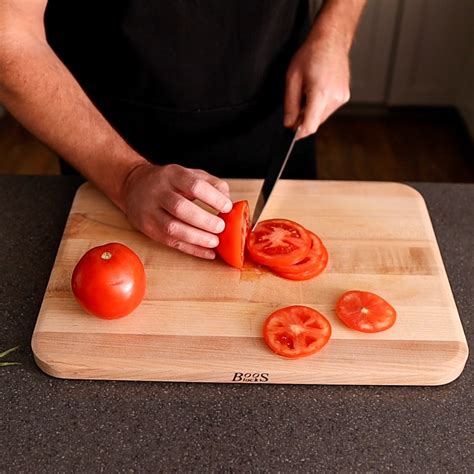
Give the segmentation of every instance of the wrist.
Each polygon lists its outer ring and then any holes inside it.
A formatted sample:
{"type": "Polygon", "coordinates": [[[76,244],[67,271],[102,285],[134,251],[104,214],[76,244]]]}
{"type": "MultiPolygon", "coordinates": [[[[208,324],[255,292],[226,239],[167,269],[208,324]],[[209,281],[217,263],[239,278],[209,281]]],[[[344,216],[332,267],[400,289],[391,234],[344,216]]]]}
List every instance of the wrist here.
{"type": "Polygon", "coordinates": [[[155,168],[159,166],[152,164],[144,158],[140,157],[140,158],[126,166],[122,175],[119,186],[118,197],[115,203],[121,210],[125,212],[126,206],[127,198],[132,188],[134,183],[139,175],[145,170],[149,168],[155,168]]]}
{"type": "Polygon", "coordinates": [[[313,24],[307,40],[310,46],[319,47],[323,46],[347,55],[349,54],[356,28],[367,0],[325,0],[323,5],[313,24]]]}

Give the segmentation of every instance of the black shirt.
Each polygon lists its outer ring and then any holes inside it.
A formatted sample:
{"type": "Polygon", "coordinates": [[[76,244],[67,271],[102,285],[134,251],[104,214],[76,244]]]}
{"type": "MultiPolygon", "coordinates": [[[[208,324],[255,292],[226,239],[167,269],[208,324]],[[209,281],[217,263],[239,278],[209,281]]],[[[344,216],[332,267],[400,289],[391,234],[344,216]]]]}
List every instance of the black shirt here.
{"type": "Polygon", "coordinates": [[[105,117],[132,146],[149,160],[161,163],[180,163],[186,166],[203,168],[220,176],[259,176],[264,172],[272,151],[268,141],[282,130],[281,104],[283,99],[285,74],[292,56],[305,36],[308,25],[308,1],[292,0],[120,0],[116,1],[68,0],[49,0],[45,16],[46,33],[49,43],[105,117]]]}

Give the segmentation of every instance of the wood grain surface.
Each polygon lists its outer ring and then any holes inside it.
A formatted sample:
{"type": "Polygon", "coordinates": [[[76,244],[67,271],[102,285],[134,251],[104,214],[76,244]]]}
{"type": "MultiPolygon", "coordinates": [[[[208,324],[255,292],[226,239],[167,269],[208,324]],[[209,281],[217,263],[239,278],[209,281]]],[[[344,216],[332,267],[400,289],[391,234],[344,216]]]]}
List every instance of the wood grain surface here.
{"type": "MultiPolygon", "coordinates": [[[[316,232],[326,244],[330,256],[328,268],[321,276],[306,282],[287,281],[253,265],[246,266],[242,272],[219,261],[204,261],[185,255],[156,243],[132,229],[123,214],[107,199],[88,183],[78,190],[70,213],[33,335],[32,346],[38,366],[50,375],[65,378],[208,382],[337,384],[438,385],[453,381],[462,371],[468,355],[468,347],[423,198],[413,188],[396,183],[309,181],[280,181],[262,218],[290,218],[316,232]],[[147,274],[147,289],[144,302],[133,314],[121,320],[104,321],[85,314],[74,300],[70,286],[70,277],[75,264],[89,248],[112,241],[121,242],[131,247],[142,258],[147,274]],[[287,360],[273,354],[262,341],[262,327],[266,316],[279,307],[294,304],[308,305],[325,314],[333,326],[332,339],[319,354],[300,360],[287,360]],[[396,308],[398,316],[395,326],[387,331],[375,334],[357,333],[340,323],[333,310],[339,295],[350,289],[362,289],[380,294],[396,308]]],[[[252,208],[261,182],[256,180],[230,180],[233,200],[247,199],[252,208]]]]}

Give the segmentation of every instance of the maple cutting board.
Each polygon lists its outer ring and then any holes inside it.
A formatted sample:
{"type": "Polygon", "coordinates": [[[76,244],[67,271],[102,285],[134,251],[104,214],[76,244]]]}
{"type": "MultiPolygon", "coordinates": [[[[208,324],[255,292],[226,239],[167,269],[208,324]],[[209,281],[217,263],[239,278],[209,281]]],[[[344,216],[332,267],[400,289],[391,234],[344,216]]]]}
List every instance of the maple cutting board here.
{"type": "MultiPolygon", "coordinates": [[[[435,385],[448,383],[460,375],[467,358],[468,347],[424,201],[420,194],[408,186],[395,183],[300,181],[280,181],[262,218],[288,218],[300,223],[318,234],[327,246],[330,256],[328,268],[321,276],[309,281],[299,282],[284,280],[264,270],[249,266],[241,272],[219,261],[206,261],[188,256],[154,242],[132,229],[123,214],[89,183],[78,190],[71,210],[39,315],[32,342],[37,364],[49,375],[65,378],[216,382],[266,383],[435,385]],[[113,321],[100,320],[85,313],[75,301],[70,288],[70,277],[75,264],[89,248],[116,240],[129,246],[141,257],[147,272],[147,291],[142,305],[129,317],[113,321]],[[319,354],[299,360],[287,360],[272,353],[262,341],[263,320],[275,309],[294,303],[316,308],[330,319],[333,330],[332,339],[319,354]],[[336,318],[334,307],[337,299],[345,290],[360,289],[378,293],[390,302],[398,312],[397,323],[390,330],[376,334],[359,333],[346,327],[336,318]]],[[[233,200],[247,199],[253,207],[261,182],[256,180],[230,180],[233,200]]]]}

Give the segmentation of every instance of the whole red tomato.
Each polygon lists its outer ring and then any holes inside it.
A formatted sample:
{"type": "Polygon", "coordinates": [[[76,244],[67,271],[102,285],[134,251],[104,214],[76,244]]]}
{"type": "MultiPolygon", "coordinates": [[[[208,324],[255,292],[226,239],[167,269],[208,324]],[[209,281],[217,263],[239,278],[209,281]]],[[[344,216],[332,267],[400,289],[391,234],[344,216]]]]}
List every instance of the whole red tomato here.
{"type": "Polygon", "coordinates": [[[100,318],[107,319],[114,319],[124,317],[133,311],[141,302],[144,296],[146,284],[146,279],[144,267],[140,259],[131,249],[120,243],[110,243],[90,249],[83,255],[73,271],[71,283],[73,292],[77,300],[86,311],[100,318]]]}

